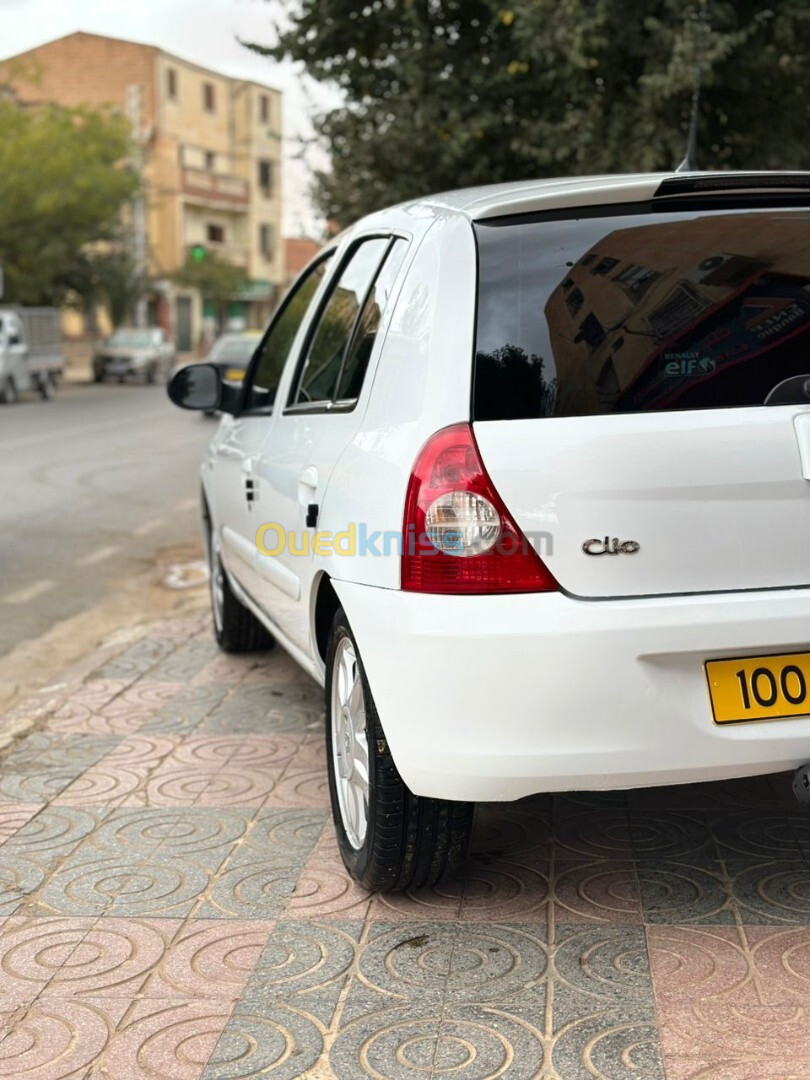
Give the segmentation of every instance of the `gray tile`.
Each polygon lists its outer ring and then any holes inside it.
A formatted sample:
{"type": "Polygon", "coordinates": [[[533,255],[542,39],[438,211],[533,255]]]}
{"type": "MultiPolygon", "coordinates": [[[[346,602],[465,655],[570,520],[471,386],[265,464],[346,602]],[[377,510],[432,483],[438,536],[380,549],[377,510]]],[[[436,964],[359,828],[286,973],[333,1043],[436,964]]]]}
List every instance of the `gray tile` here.
{"type": "Polygon", "coordinates": [[[323,1040],[317,1025],[308,1017],[297,1010],[276,1005],[253,1012],[248,1004],[241,1003],[233,1012],[202,1075],[203,1080],[226,1080],[271,1075],[277,1080],[293,1080],[304,1075],[317,1063],[323,1048],[323,1040]]]}
{"type": "Polygon", "coordinates": [[[810,870],[804,861],[784,860],[761,860],[727,860],[724,866],[731,882],[730,886],[741,922],[754,925],[810,926],[810,870]]]}
{"type": "Polygon", "coordinates": [[[553,1048],[553,1063],[557,1075],[568,1080],[592,1080],[596,1076],[619,1080],[664,1080],[665,1076],[653,1006],[643,1008],[631,1001],[628,1005],[591,1012],[586,1005],[580,1017],[572,1017],[553,1048]]]}
{"type": "Polygon", "coordinates": [[[148,637],[135,642],[114,659],[94,673],[94,678],[109,679],[120,679],[126,681],[133,681],[148,672],[176,649],[178,644],[177,640],[148,637]]]}
{"type": "Polygon", "coordinates": [[[110,811],[106,809],[89,810],[66,806],[48,806],[43,809],[8,840],[2,850],[3,856],[10,854],[20,854],[36,860],[43,866],[49,867],[72,853],[88,837],[98,830],[110,811]]]}
{"type": "Polygon", "coordinates": [[[721,862],[709,860],[699,863],[658,860],[639,860],[637,867],[644,922],[667,924],[696,923],[731,925],[735,922],[734,907],[721,862]]]}
{"type": "Polygon", "coordinates": [[[286,902],[293,893],[305,861],[291,865],[287,860],[255,859],[248,864],[225,868],[217,877],[203,902],[195,912],[195,918],[273,919],[279,916],[286,902]]]}
{"type": "Polygon", "coordinates": [[[16,911],[20,904],[39,888],[45,878],[45,872],[37,860],[29,859],[19,855],[8,853],[4,849],[0,854],[0,915],[9,915],[16,911]]]}

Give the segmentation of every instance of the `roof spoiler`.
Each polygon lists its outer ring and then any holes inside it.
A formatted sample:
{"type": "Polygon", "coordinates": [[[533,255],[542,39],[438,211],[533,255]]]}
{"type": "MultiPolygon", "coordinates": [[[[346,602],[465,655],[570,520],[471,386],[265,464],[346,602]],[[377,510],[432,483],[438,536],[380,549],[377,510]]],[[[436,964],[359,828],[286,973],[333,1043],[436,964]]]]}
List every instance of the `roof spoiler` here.
{"type": "Polygon", "coordinates": [[[656,191],[654,198],[677,196],[709,194],[724,192],[787,190],[801,192],[810,192],[810,172],[783,173],[773,172],[754,172],[752,173],[722,173],[676,176],[663,180],[656,191]]]}

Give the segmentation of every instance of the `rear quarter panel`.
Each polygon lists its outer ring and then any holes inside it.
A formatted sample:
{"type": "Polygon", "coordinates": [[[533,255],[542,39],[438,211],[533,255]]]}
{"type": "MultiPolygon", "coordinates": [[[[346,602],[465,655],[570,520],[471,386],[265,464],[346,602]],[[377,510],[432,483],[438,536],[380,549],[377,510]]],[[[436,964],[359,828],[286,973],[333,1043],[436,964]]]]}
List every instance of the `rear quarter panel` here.
{"type": "Polygon", "coordinates": [[[355,543],[355,554],[315,556],[315,573],[322,570],[335,579],[393,589],[400,586],[399,545],[393,540],[401,534],[405,497],[410,470],[421,447],[430,435],[444,426],[469,419],[475,311],[476,249],[470,220],[457,212],[442,211],[428,231],[408,267],[384,335],[376,369],[367,373],[371,384],[365,412],[355,434],[336,463],[321,508],[318,530],[337,533],[354,524],[357,541],[364,526],[367,534],[380,533],[375,545],[380,554],[363,554],[355,543]],[[394,534],[386,546],[382,539],[384,533],[394,534]]]}

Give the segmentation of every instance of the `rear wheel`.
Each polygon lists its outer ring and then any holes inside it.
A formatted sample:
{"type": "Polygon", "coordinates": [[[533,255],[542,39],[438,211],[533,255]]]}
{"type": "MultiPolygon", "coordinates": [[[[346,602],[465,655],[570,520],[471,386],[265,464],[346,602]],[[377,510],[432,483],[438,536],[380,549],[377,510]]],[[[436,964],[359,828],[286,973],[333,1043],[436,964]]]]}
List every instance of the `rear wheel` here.
{"type": "Polygon", "coordinates": [[[13,377],[9,375],[4,380],[0,389],[0,402],[7,404],[13,404],[17,402],[18,398],[18,392],[13,377]]]}
{"type": "Polygon", "coordinates": [[[234,595],[222,564],[219,543],[206,508],[204,514],[204,532],[209,576],[211,604],[215,635],[218,645],[226,652],[242,652],[268,650],[274,645],[274,639],[256,618],[234,595]]]}
{"type": "Polygon", "coordinates": [[[43,400],[52,400],[55,390],[55,384],[51,375],[46,372],[39,377],[38,386],[39,393],[43,400]]]}
{"type": "Polygon", "coordinates": [[[417,797],[407,787],[396,769],[367,681],[357,647],[344,612],[340,608],[333,621],[327,657],[326,703],[327,715],[327,757],[331,802],[340,851],[347,869],[355,880],[376,891],[389,891],[434,884],[458,870],[466,858],[474,820],[474,804],[417,797]]]}

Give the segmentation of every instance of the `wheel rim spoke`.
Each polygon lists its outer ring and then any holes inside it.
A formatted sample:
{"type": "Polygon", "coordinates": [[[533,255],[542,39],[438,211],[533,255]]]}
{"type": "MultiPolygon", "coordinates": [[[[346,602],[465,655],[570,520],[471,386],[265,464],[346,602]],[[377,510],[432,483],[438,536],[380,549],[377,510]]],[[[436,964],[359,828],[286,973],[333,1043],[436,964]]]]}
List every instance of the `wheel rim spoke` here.
{"type": "Polygon", "coordinates": [[[333,661],[330,719],[333,765],[339,810],[346,836],[353,847],[358,850],[365,840],[368,824],[369,785],[369,752],[366,730],[365,704],[359,667],[355,650],[350,639],[345,636],[338,645],[333,661]]]}

